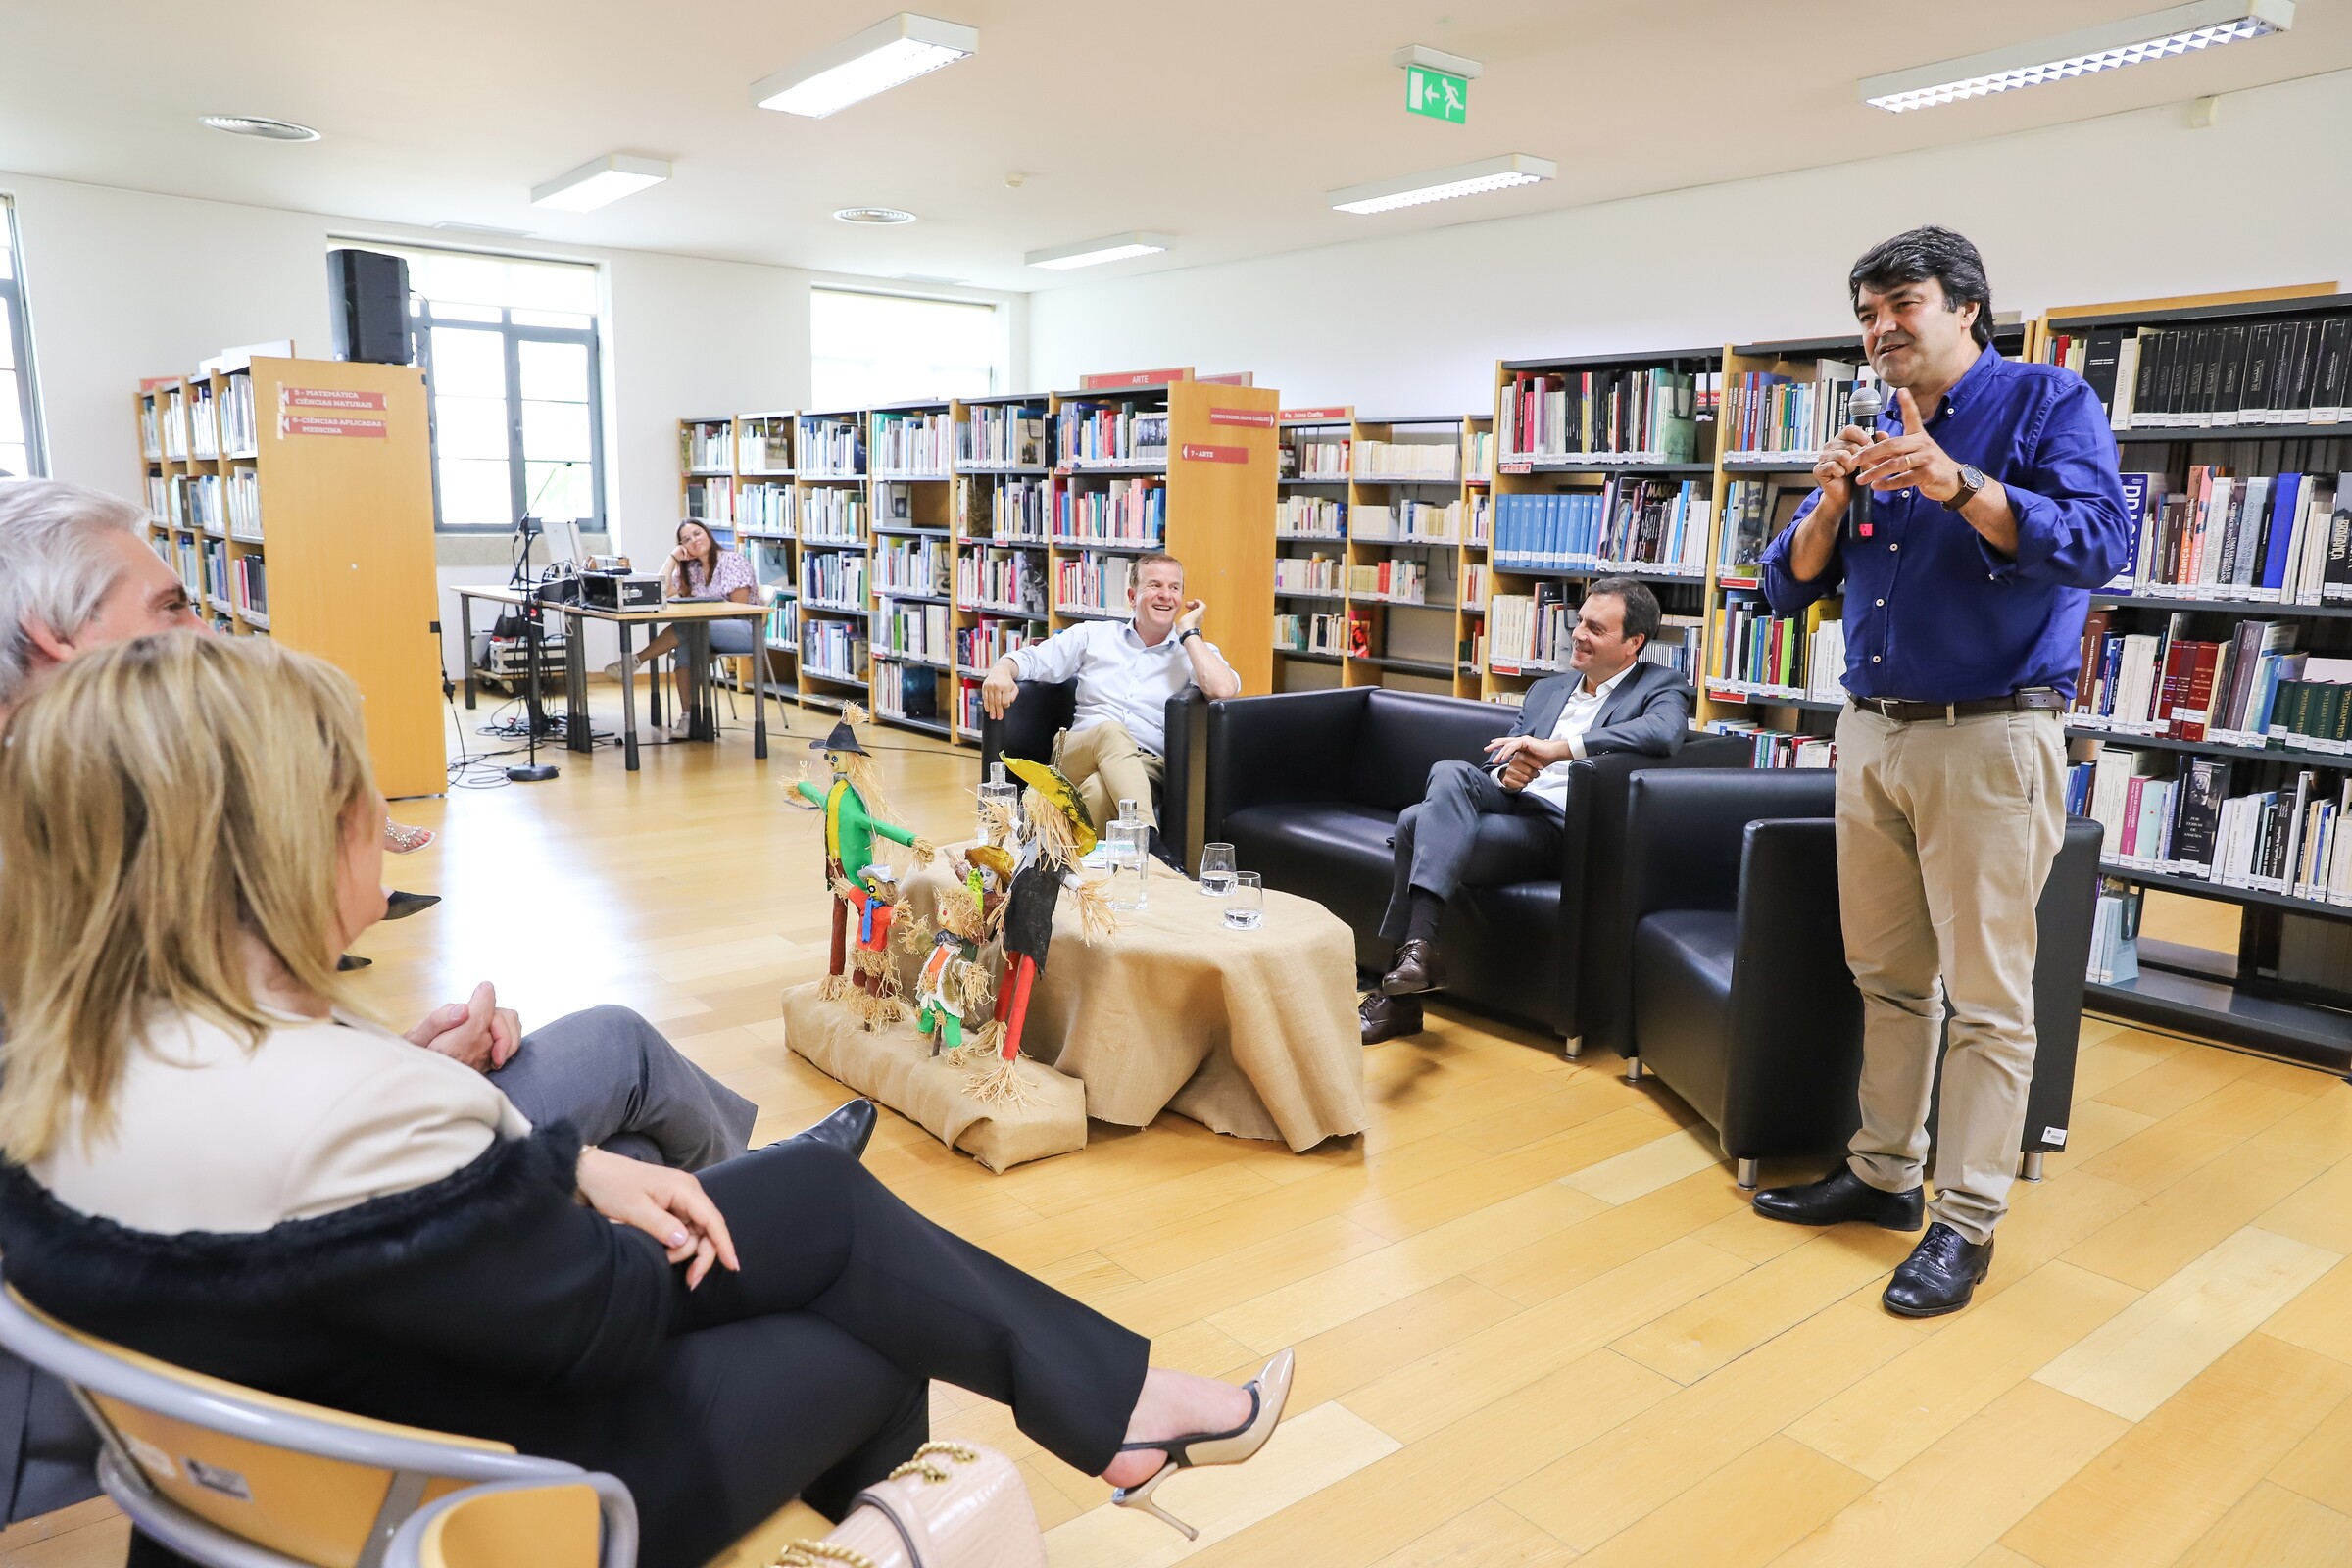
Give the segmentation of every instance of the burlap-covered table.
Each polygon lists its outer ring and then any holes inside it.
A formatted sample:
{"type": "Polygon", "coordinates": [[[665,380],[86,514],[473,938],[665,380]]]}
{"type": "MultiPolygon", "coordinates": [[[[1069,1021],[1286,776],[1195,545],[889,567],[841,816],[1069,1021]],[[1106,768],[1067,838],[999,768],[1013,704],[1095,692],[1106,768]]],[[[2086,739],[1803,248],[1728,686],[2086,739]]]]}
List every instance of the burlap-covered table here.
{"type": "Polygon", "coordinates": [[[994,1171],[1085,1147],[1087,1133],[1086,1093],[1077,1081],[1032,1060],[1019,1064],[1025,1094],[1019,1102],[981,1102],[963,1091],[972,1068],[954,1065],[932,1054],[933,1042],[917,1033],[910,1021],[873,1032],[862,1029],[838,1002],[820,1001],[814,981],[786,990],[782,1007],[787,1046],[832,1077],[925,1127],[952,1149],[960,1149],[994,1171]]]}
{"type": "MultiPolygon", "coordinates": [[[[1153,861],[1147,909],[1121,913],[1121,931],[1090,948],[1081,939],[1073,898],[1061,899],[1049,958],[1034,987],[1022,1042],[1023,1053],[1084,1083],[1087,1115],[1120,1125],[1145,1126],[1169,1107],[1225,1135],[1286,1142],[1294,1152],[1365,1129],[1366,1121],[1351,932],[1315,902],[1268,890],[1259,929],[1231,931],[1221,923],[1226,901],[1202,896],[1190,880],[1153,861]]],[[[929,921],[950,871],[946,853],[928,867],[910,872],[904,892],[907,907],[929,921]]]]}

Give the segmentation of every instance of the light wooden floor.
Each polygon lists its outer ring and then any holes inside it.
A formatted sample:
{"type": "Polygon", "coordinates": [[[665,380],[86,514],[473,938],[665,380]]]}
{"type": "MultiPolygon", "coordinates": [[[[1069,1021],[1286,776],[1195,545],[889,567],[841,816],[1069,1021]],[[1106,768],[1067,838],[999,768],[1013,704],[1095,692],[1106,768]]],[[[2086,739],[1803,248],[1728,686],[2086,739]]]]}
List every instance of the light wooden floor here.
{"type": "MultiPolygon", "coordinates": [[[[1175,1563],[1397,1568],[1489,1563],[2100,1568],[2352,1562],[2352,1088],[2323,1075],[2086,1020],[2072,1148],[2018,1196],[1989,1283],[1971,1312],[1925,1325],[1887,1317],[1875,1298],[1910,1239],[1877,1231],[1817,1233],[1759,1221],[1669,1094],[1620,1082],[1612,1059],[1570,1065],[1547,1040],[1437,1010],[1430,1034],[1367,1053],[1373,1130],[1303,1155],[1218,1137],[1176,1117],[1138,1133],[1099,1127],[1086,1152],[995,1177],[887,1115],[868,1164],[924,1212],[1153,1337],[1160,1361],[1225,1375],[1296,1343],[1299,1371],[1290,1425],[1256,1463],[1171,1482],[1166,1500],[1204,1531],[1197,1548],[1152,1522],[1107,1511],[1105,1488],[1042,1454],[985,1400],[939,1389],[938,1433],[992,1443],[1020,1459],[1058,1568],[1175,1563]]],[[[636,1005],[763,1108],[760,1138],[790,1132],[843,1098],[780,1044],[777,992],[821,971],[825,926],[816,821],[780,798],[818,719],[801,712],[762,773],[744,743],[652,751],[634,778],[612,754],[560,759],[562,779],[403,806],[402,818],[442,828],[441,844],[393,867],[400,885],[447,894],[443,907],[369,936],[368,995],[398,1024],[488,976],[530,1021],[602,1000],[636,1005]]],[[[878,727],[899,804],[914,826],[944,840],[964,830],[974,758],[878,727]]],[[[0,1539],[1,1562],[45,1566],[119,1562],[121,1526],[98,1505],[0,1539]]]]}

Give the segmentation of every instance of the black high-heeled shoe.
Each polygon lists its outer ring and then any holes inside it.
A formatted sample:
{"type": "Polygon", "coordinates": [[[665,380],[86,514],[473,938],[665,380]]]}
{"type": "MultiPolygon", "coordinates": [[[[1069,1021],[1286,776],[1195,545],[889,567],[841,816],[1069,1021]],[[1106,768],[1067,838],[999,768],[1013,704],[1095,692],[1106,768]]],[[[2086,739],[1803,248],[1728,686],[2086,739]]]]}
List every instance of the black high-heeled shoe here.
{"type": "Polygon", "coordinates": [[[1119,1452],[1158,1450],[1167,1456],[1161,1467],[1141,1485],[1115,1490],[1112,1500],[1116,1506],[1137,1508],[1170,1525],[1190,1540],[1198,1540],[1198,1530],[1171,1515],[1152,1495],[1167,1478],[1183,1468],[1236,1464],[1256,1455],[1277,1428],[1292,1385],[1295,1355],[1288,1348],[1272,1358],[1261,1372],[1245,1387],[1252,1398],[1252,1414],[1243,1425],[1223,1433],[1198,1434],[1122,1444],[1119,1452]]]}

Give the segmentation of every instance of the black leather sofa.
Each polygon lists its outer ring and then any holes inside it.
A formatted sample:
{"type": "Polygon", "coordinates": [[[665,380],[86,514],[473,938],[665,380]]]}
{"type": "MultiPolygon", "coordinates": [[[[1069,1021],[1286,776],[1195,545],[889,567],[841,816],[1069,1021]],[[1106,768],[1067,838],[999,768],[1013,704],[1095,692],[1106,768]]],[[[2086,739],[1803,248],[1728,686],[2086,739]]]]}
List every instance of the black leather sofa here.
{"type": "MultiPolygon", "coordinates": [[[[1862,1006],[1842,955],[1834,822],[1834,776],[1828,770],[1766,770],[1743,774],[1649,773],[1633,779],[1628,806],[1627,895],[1632,927],[1633,1037],[1628,1077],[1646,1067],[1712,1126],[1742,1186],[1753,1187],[1761,1157],[1839,1152],[1859,1123],[1855,1093],[1861,1063],[1862,1006]]],[[[2029,1173],[2038,1171],[2038,1152],[2063,1146],[2070,1120],[2082,994],[2092,930],[2101,829],[2087,818],[2071,818],[2037,908],[2039,937],[2034,981],[2038,1042],[2023,1147],[2029,1173]]]]}
{"type": "MultiPolygon", "coordinates": [[[[1258,871],[1268,886],[1321,902],[1354,930],[1359,967],[1384,969],[1392,956],[1378,930],[1393,886],[1393,840],[1401,811],[1423,799],[1432,767],[1444,760],[1483,761],[1485,743],[1507,731],[1513,716],[1494,704],[1368,687],[1229,699],[1208,705],[1202,842],[1232,842],[1240,868],[1258,871]]],[[[1622,826],[1626,780],[1639,768],[1746,768],[1752,748],[1732,738],[1693,735],[1674,758],[1608,757],[1575,764],[1567,793],[1563,860],[1513,884],[1470,890],[1449,904],[1438,937],[1448,966],[1447,997],[1545,1028],[1566,1040],[1572,1056],[1593,1041],[1614,1046],[1622,1036],[1630,928],[1622,916],[1622,826]]]]}
{"type": "MultiPolygon", "coordinates": [[[[1205,765],[1206,698],[1196,687],[1167,701],[1164,715],[1167,749],[1163,757],[1163,776],[1155,808],[1163,846],[1190,870],[1197,867],[1203,791],[1200,777],[1205,765]]],[[[1019,681],[1020,694],[1002,719],[983,717],[981,736],[982,779],[988,778],[990,765],[1004,756],[1051,762],[1055,736],[1069,725],[1074,714],[1076,681],[1053,682],[1019,681]]]]}

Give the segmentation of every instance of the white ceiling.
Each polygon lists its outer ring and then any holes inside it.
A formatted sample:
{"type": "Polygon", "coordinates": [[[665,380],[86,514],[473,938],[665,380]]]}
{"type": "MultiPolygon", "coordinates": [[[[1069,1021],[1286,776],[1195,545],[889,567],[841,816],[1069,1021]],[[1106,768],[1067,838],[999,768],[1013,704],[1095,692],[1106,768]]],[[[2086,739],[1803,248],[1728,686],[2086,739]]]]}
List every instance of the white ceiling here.
{"type": "MultiPolygon", "coordinates": [[[[1859,103],[1857,78],[2153,9],[2158,0],[1971,0],[1957,7],[1784,0],[1456,0],[1449,7],[1390,0],[927,0],[931,12],[981,29],[978,56],[818,122],[751,108],[748,83],[888,15],[894,1],[654,4],[647,0],[449,0],[294,5],[12,0],[0,8],[0,170],[406,224],[451,220],[533,231],[545,239],[1026,290],[1556,208],[1983,137],[2352,67],[2352,9],[2341,0],[2304,0],[2291,33],[2173,61],[1897,118],[1859,103]],[[1325,190],[1511,151],[1555,159],[1561,177],[1540,186],[1371,218],[1330,212],[1325,190]],[[531,209],[529,187],[611,150],[672,160],[673,179],[594,215],[531,209]],[[1392,49],[1414,41],[1484,61],[1463,127],[1408,117],[1392,49]],[[1131,228],[1177,235],[1172,254],[1063,274],[1023,268],[1023,252],[1131,228]],[[317,126],[323,141],[290,146],[224,136],[195,122],[205,112],[273,116],[317,126]],[[832,222],[830,211],[857,203],[905,207],[922,221],[880,231],[832,222]]],[[[2000,194],[1958,193],[1955,217],[2000,194]]],[[[1853,202],[1872,200],[1872,174],[1857,170],[1853,202]]]]}

